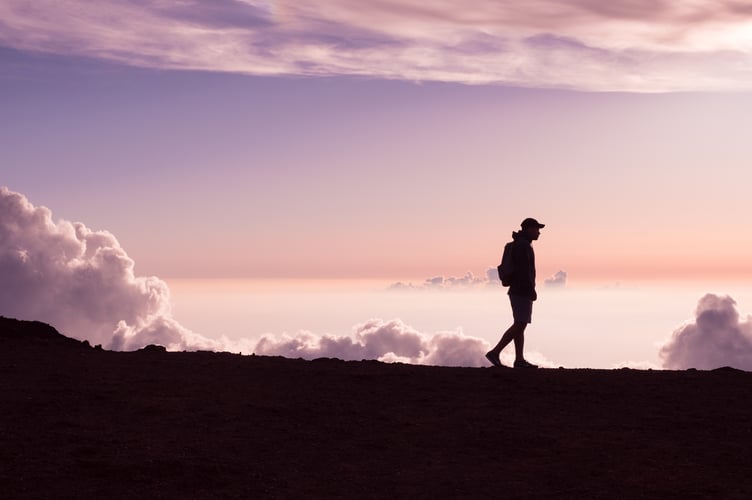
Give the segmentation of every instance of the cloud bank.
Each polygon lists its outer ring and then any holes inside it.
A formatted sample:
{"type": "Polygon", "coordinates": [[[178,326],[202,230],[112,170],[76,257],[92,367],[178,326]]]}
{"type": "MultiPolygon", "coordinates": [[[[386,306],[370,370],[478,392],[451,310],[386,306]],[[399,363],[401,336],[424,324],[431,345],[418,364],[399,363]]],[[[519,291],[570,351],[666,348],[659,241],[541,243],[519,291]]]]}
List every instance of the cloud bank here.
{"type": "Polygon", "coordinates": [[[468,272],[461,277],[454,277],[436,276],[431,278],[427,278],[423,283],[418,284],[399,282],[391,284],[388,288],[395,291],[406,290],[442,290],[471,289],[483,286],[500,285],[496,268],[487,269],[484,277],[475,277],[472,272],[468,272]]]}
{"type": "Polygon", "coordinates": [[[62,220],[55,222],[49,209],[32,205],[23,195],[0,186],[0,275],[3,285],[0,289],[0,315],[49,323],[66,335],[114,350],[135,350],[150,344],[163,345],[170,350],[221,350],[301,358],[334,357],[347,360],[376,359],[383,361],[452,366],[485,366],[484,353],[490,348],[484,340],[464,335],[461,331],[441,332],[431,335],[419,332],[399,320],[386,321],[374,319],[355,327],[353,336],[317,335],[303,331],[293,336],[264,336],[258,342],[244,341],[213,340],[190,331],[172,317],[169,288],[165,282],[155,277],[139,277],[134,274],[134,263],[111,232],[93,231],[82,224],[62,220]]]}
{"type": "MultiPolygon", "coordinates": [[[[418,284],[399,282],[392,283],[388,288],[395,291],[416,290],[457,290],[476,289],[480,287],[497,287],[501,286],[496,268],[488,268],[483,277],[474,276],[472,272],[468,272],[461,277],[453,277],[437,276],[427,279],[422,283],[418,284]]],[[[544,280],[543,285],[549,288],[564,288],[567,283],[567,279],[568,275],[566,271],[560,270],[552,276],[544,280]]]]}
{"type": "Polygon", "coordinates": [[[316,335],[308,332],[302,332],[293,337],[287,336],[277,337],[269,335],[262,338],[256,346],[256,353],[263,355],[278,355],[293,358],[313,359],[323,357],[331,357],[346,360],[376,359],[382,361],[429,365],[474,367],[487,365],[484,355],[490,347],[484,340],[464,335],[461,331],[441,332],[431,335],[424,334],[397,320],[386,321],[379,319],[373,319],[355,327],[353,336],[316,335]]]}
{"type": "Polygon", "coordinates": [[[731,297],[708,294],[699,300],[694,321],[679,328],[674,332],[671,338],[661,349],[659,354],[663,361],[663,367],[670,369],[713,369],[726,366],[752,371],[752,315],[740,320],[735,301],[731,297]]]}
{"type": "Polygon", "coordinates": [[[568,276],[566,271],[560,270],[552,276],[544,280],[544,286],[554,288],[562,288],[566,286],[568,276]]]}
{"type": "Polygon", "coordinates": [[[608,91],[657,91],[750,89],[752,85],[752,8],[742,2],[730,0],[698,0],[691,2],[628,0],[539,0],[531,3],[508,0],[467,0],[461,4],[454,2],[415,0],[356,2],[345,0],[230,0],[159,2],[135,0],[34,0],[1,0],[0,5],[0,46],[21,50],[91,57],[140,67],[231,72],[258,75],[351,75],[415,81],[435,81],[608,91]]]}

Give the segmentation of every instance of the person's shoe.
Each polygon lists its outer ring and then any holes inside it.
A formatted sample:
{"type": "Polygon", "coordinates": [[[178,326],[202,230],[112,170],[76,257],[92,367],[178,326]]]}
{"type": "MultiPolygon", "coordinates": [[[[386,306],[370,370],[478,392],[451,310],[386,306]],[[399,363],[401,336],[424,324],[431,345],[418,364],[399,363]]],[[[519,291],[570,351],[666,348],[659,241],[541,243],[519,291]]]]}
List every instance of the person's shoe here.
{"type": "Polygon", "coordinates": [[[504,365],[500,362],[499,355],[491,351],[488,351],[485,356],[488,361],[495,367],[503,367],[504,365]]]}
{"type": "Polygon", "coordinates": [[[516,360],[514,363],[514,368],[521,368],[536,369],[539,367],[523,359],[521,360],[516,360]]]}

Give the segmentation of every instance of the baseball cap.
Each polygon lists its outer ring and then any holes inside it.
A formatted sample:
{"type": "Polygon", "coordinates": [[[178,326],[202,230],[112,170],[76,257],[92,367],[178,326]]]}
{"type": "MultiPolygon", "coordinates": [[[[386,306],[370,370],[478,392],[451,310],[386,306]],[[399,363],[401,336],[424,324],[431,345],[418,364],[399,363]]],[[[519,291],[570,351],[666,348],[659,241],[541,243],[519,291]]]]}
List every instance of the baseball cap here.
{"type": "Polygon", "coordinates": [[[538,222],[536,219],[532,218],[527,218],[522,221],[521,226],[523,229],[529,227],[545,228],[545,225],[538,222]]]}

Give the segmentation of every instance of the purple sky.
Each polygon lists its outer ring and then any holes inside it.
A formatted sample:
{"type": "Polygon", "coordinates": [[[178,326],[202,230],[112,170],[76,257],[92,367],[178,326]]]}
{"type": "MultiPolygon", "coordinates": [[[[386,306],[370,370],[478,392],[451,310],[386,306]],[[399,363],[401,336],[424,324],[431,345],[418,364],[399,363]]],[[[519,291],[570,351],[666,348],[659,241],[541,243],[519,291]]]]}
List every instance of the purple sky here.
{"type": "Polygon", "coordinates": [[[369,277],[405,280],[483,272],[498,259],[498,249],[523,217],[532,215],[549,224],[541,241],[543,275],[566,269],[573,279],[605,279],[704,277],[744,278],[751,274],[752,232],[739,229],[739,217],[750,211],[747,124],[752,105],[749,83],[750,14],[739,3],[703,1],[681,6],[671,2],[534,2],[524,4],[475,1],[460,8],[441,2],[370,2],[355,9],[348,2],[169,2],[156,5],[133,2],[38,2],[32,3],[0,1],[0,101],[3,129],[0,145],[1,184],[53,209],[54,215],[113,232],[135,260],[138,272],[169,277],[369,277]]]}
{"type": "Polygon", "coordinates": [[[104,0],[93,3],[80,0],[3,0],[0,4],[0,45],[26,50],[88,56],[141,67],[218,71],[268,76],[291,75],[355,75],[393,79],[471,83],[497,83],[534,87],[643,91],[747,89],[750,82],[750,7],[733,0],[659,1],[539,0],[531,2],[468,0],[462,3],[416,0],[355,2],[342,0],[237,0],[145,2],[132,0],[104,0]]]}

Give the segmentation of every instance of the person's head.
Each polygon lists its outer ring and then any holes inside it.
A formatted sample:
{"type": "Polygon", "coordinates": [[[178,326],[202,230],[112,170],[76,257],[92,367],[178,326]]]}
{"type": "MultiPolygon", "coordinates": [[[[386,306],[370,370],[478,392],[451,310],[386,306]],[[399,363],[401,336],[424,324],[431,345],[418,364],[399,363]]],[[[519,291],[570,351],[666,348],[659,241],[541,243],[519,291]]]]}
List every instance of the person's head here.
{"type": "Polygon", "coordinates": [[[531,241],[537,240],[540,234],[540,229],[545,227],[545,225],[540,223],[534,218],[527,218],[521,222],[522,233],[531,241]]]}

